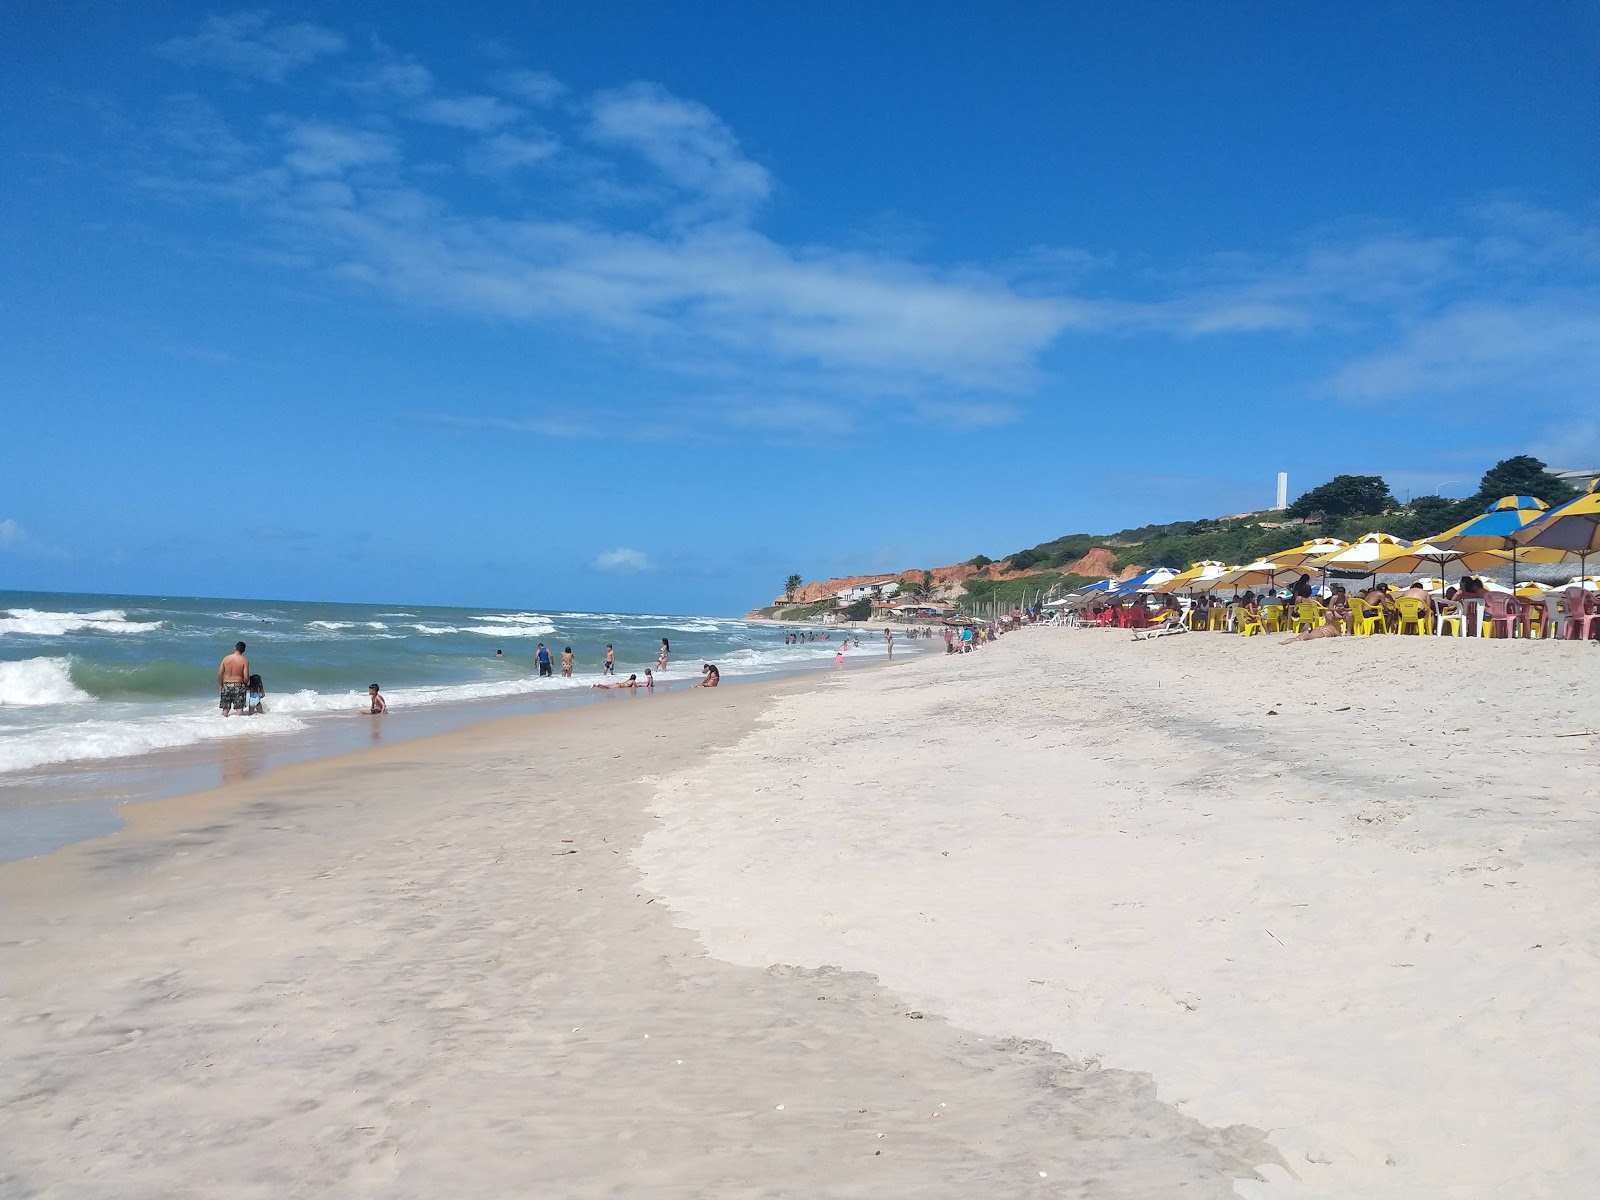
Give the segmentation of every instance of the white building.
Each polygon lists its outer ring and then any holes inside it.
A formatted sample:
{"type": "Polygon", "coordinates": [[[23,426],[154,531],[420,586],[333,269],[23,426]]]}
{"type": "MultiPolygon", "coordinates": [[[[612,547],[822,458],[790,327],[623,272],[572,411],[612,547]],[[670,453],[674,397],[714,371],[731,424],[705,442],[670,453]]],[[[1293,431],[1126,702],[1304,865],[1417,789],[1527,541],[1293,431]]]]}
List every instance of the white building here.
{"type": "Polygon", "coordinates": [[[847,604],[867,597],[880,598],[887,598],[897,593],[900,587],[898,577],[887,577],[883,579],[861,583],[837,592],[836,597],[840,604],[847,604]]]}

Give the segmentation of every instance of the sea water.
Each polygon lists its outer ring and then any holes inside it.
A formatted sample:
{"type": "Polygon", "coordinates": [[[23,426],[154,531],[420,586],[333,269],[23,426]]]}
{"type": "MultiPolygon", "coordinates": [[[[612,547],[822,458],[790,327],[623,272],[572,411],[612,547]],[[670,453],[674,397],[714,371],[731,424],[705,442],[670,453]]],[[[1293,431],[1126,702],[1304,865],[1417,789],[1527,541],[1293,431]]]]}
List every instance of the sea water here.
{"type": "MultiPolygon", "coordinates": [[[[717,617],[211,599],[0,592],[0,811],[81,802],[86,794],[126,799],[214,785],[218,778],[194,764],[275,763],[353,748],[364,736],[356,719],[369,683],[379,683],[396,719],[385,728],[421,733],[486,717],[590,699],[610,643],[620,679],[655,666],[663,637],[670,641],[669,666],[655,674],[662,688],[699,680],[702,663],[716,663],[725,681],[833,665],[841,635],[788,645],[785,629],[717,617]],[[245,641],[252,671],[262,676],[267,695],[263,715],[223,718],[217,706],[217,667],[236,641],[245,641]],[[556,675],[539,678],[535,652],[540,641],[552,652],[556,675]],[[575,655],[574,676],[559,676],[560,653],[569,646],[575,655]],[[151,778],[135,781],[118,765],[138,760],[151,778]]],[[[882,635],[875,634],[847,656],[883,658],[882,635]]],[[[0,847],[0,857],[18,857],[15,822],[10,845],[0,847]]]]}

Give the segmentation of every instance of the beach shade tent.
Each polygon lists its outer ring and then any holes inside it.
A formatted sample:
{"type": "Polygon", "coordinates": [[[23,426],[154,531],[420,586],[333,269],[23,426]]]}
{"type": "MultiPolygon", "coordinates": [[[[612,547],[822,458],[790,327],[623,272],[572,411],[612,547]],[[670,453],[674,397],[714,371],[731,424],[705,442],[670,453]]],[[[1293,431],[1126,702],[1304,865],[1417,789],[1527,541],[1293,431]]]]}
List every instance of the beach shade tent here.
{"type": "Polygon", "coordinates": [[[1440,548],[1464,551],[1501,550],[1511,551],[1509,560],[1513,569],[1513,586],[1516,582],[1518,562],[1559,562],[1565,558],[1564,552],[1551,549],[1529,547],[1525,554],[1514,536],[1526,528],[1544,520],[1550,507],[1535,497],[1518,495],[1502,497],[1487,508],[1482,515],[1460,524],[1428,540],[1440,548]]]}
{"type": "Polygon", "coordinates": [[[1180,592],[1205,590],[1205,584],[1232,569],[1226,564],[1212,560],[1204,560],[1193,564],[1187,569],[1151,587],[1152,592],[1167,594],[1180,592]]]}
{"type": "Polygon", "coordinates": [[[1600,479],[1591,482],[1585,494],[1546,513],[1535,522],[1525,524],[1511,535],[1511,540],[1519,555],[1537,550],[1562,552],[1562,561],[1578,561],[1580,577],[1585,574],[1588,556],[1600,556],[1600,479]]]}
{"type": "Polygon", "coordinates": [[[1080,594],[1094,595],[1099,594],[1107,594],[1115,591],[1123,584],[1117,580],[1108,578],[1097,583],[1086,586],[1080,590],[1080,594]]]}
{"type": "Polygon", "coordinates": [[[1386,559],[1395,558],[1411,548],[1410,542],[1382,532],[1372,532],[1336,553],[1317,559],[1310,560],[1306,565],[1321,570],[1336,570],[1372,576],[1389,568],[1383,564],[1386,559]]]}

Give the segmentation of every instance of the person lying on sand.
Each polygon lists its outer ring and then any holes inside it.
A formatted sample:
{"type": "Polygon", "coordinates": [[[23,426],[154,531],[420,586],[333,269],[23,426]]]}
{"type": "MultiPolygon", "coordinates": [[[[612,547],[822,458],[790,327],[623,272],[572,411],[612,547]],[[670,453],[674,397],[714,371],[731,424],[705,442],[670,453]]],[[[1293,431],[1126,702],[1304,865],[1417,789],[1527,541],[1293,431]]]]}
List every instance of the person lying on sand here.
{"type": "Polygon", "coordinates": [[[1326,615],[1324,624],[1302,632],[1292,637],[1285,639],[1281,644],[1286,644],[1341,636],[1343,631],[1336,613],[1329,611],[1326,615]]]}
{"type": "Polygon", "coordinates": [[[602,690],[609,690],[618,689],[634,691],[639,685],[636,675],[630,674],[626,680],[615,683],[599,683],[591,685],[593,689],[602,690]]]}

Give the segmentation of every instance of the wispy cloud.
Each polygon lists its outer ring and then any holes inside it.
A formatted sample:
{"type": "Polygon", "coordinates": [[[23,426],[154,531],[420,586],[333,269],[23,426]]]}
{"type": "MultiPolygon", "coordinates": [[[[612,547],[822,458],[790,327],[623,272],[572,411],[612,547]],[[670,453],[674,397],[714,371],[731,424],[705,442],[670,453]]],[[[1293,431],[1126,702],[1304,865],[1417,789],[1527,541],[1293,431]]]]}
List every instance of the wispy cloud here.
{"type": "Polygon", "coordinates": [[[642,551],[625,547],[618,548],[599,553],[593,563],[594,569],[605,573],[633,574],[647,572],[653,569],[648,556],[642,551]]]}
{"type": "Polygon", "coordinates": [[[469,95],[450,98],[436,98],[418,105],[412,114],[421,120],[439,125],[477,132],[491,131],[516,121],[521,115],[521,110],[496,98],[483,95],[469,95]]]}
{"type": "MultiPolygon", "coordinates": [[[[228,122],[202,96],[176,96],[158,121],[172,165],[159,179],[141,163],[145,179],[189,200],[205,195],[237,205],[280,262],[405,303],[589,334],[698,385],[703,412],[730,429],[848,423],[864,409],[975,426],[1013,419],[1040,378],[1044,354],[1064,336],[1310,340],[1344,360],[1309,390],[1342,401],[1486,396],[1503,387],[1553,407],[1576,402],[1600,364],[1593,324],[1600,313],[1600,226],[1503,198],[1472,206],[1440,233],[1369,220],[1313,230],[1294,244],[1154,267],[1113,253],[1044,245],[995,264],[931,263],[904,239],[840,244],[785,242],[762,227],[778,182],[711,108],[645,81],[575,97],[553,76],[496,62],[478,91],[446,92],[425,63],[377,44],[363,61],[341,61],[327,88],[296,92],[301,111],[228,122]],[[771,403],[725,400],[766,394],[771,403]]],[[[344,49],[340,34],[250,12],[206,20],[196,34],[161,46],[167,58],[270,80],[344,49]]],[[[588,419],[532,417],[541,432],[587,437],[588,419]]]]}
{"type": "Polygon", "coordinates": [[[14,518],[0,519],[0,548],[9,548],[20,544],[27,538],[24,529],[14,518]]]}
{"type": "Polygon", "coordinates": [[[635,153],[656,170],[662,180],[695,198],[688,211],[692,215],[746,215],[764,202],[773,190],[768,170],[744,157],[732,132],[711,110],[699,103],[672,95],[659,85],[641,82],[597,95],[592,102],[589,135],[600,144],[635,153]]]}
{"type": "Polygon", "coordinates": [[[518,69],[498,73],[493,79],[494,85],[507,94],[533,104],[540,105],[550,104],[565,94],[567,90],[565,85],[553,75],[547,72],[527,69],[518,69]]]}
{"type": "Polygon", "coordinates": [[[230,15],[206,17],[195,34],[174,38],[155,47],[158,54],[181,65],[213,68],[247,78],[280,84],[292,71],[325,56],[336,55],[345,50],[346,40],[336,32],[308,22],[274,23],[265,11],[242,11],[230,15]]]}

